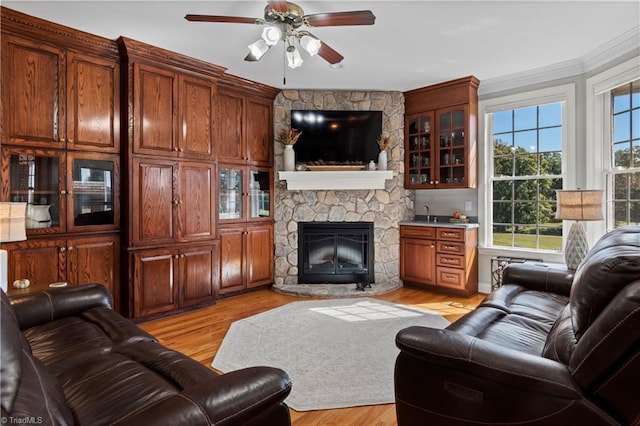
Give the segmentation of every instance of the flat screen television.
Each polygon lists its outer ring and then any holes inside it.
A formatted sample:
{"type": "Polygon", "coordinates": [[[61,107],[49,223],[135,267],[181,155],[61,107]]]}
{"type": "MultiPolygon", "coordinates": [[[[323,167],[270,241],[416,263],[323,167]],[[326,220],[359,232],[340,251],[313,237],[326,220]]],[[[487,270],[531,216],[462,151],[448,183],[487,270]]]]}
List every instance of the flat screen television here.
{"type": "Polygon", "coordinates": [[[376,161],[378,150],[377,139],[382,131],[382,111],[291,110],[291,127],[303,132],[295,145],[296,162],[303,163],[350,164],[366,164],[372,160],[376,161]]]}

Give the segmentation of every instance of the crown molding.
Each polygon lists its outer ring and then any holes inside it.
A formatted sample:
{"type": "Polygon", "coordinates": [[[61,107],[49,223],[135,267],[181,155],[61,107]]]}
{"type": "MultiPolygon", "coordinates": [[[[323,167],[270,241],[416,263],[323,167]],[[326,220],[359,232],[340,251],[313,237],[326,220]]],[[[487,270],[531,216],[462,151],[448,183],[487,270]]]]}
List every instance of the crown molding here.
{"type": "Polygon", "coordinates": [[[579,58],[526,71],[485,80],[481,82],[478,92],[480,96],[492,93],[510,90],[561,79],[581,75],[605,65],[626,54],[640,48],[640,25],[630,30],[602,45],[579,58]]]}

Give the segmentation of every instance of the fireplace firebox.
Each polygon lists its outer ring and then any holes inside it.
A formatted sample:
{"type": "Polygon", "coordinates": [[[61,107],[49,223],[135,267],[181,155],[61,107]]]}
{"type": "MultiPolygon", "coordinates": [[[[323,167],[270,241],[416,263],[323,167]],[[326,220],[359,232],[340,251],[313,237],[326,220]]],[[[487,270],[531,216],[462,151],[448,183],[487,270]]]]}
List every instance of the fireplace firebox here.
{"type": "Polygon", "coordinates": [[[369,284],[374,282],[374,257],[373,222],[298,222],[298,283],[303,284],[325,283],[336,284],[350,283],[369,284]]]}

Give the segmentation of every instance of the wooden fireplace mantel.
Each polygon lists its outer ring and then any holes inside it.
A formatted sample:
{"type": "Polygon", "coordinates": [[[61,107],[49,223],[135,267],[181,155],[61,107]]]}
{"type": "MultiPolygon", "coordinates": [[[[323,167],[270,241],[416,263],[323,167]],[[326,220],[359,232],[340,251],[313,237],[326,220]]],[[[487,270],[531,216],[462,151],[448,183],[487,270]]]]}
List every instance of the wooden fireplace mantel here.
{"type": "Polygon", "coordinates": [[[288,190],[351,190],[374,189],[385,189],[385,180],[393,178],[394,172],[390,170],[381,171],[377,170],[363,170],[359,171],[282,171],[278,172],[278,178],[282,181],[286,181],[288,190]]]}

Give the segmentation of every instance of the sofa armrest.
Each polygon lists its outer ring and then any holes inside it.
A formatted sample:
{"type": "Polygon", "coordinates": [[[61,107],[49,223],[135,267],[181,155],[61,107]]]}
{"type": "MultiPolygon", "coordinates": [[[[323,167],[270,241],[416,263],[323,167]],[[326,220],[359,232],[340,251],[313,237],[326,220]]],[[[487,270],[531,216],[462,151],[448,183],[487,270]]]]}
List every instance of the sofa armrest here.
{"type": "Polygon", "coordinates": [[[526,262],[524,263],[514,263],[507,265],[503,271],[502,285],[515,284],[534,290],[549,292],[560,294],[568,297],[569,295],[574,275],[574,271],[568,269],[562,265],[554,265],[537,262],[526,262]]]}
{"type": "MultiPolygon", "coordinates": [[[[185,389],[182,393],[176,394],[134,413],[116,424],[120,426],[131,425],[187,424],[194,425],[243,425],[258,417],[268,414],[270,410],[283,410],[283,402],[291,390],[291,381],[288,375],[280,369],[269,367],[250,367],[218,376],[210,380],[185,389]]],[[[288,410],[285,416],[273,416],[283,419],[284,424],[290,424],[288,410]]]]}
{"type": "Polygon", "coordinates": [[[474,337],[448,330],[433,329],[425,327],[413,326],[402,330],[396,335],[396,344],[401,351],[437,368],[447,368],[492,382],[519,388],[528,391],[549,394],[568,399],[578,399],[582,397],[572,378],[567,366],[560,363],[543,357],[520,352],[493,344],[474,337]]]}
{"type": "Polygon", "coordinates": [[[39,324],[74,315],[94,307],[106,307],[112,309],[112,299],[108,290],[102,284],[86,284],[88,285],[75,286],[39,291],[22,295],[10,296],[11,305],[16,315],[20,328],[25,329],[39,324]]]}

